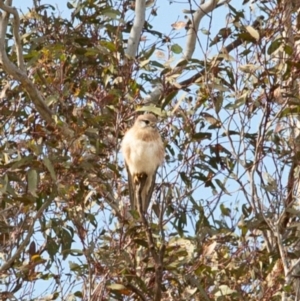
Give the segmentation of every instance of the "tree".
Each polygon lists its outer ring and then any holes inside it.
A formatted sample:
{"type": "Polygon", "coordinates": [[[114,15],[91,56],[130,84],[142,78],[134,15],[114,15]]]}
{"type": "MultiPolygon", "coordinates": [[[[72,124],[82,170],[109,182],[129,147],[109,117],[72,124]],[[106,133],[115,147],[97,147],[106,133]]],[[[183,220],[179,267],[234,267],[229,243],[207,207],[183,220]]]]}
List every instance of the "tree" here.
{"type": "Polygon", "coordinates": [[[1,300],[277,300],[299,300],[299,146],[299,18],[298,1],[243,1],[239,10],[229,1],[186,1],[182,19],[174,20],[172,33],[167,37],[154,23],[160,3],[146,0],[124,1],[85,0],[68,2],[71,18],[60,16],[54,6],[33,1],[29,12],[22,16],[13,6],[13,0],[0,1],[0,71],[1,169],[0,250],[1,300]],[[129,202],[127,177],[119,153],[120,141],[136,115],[145,111],[155,113],[164,122],[160,129],[166,145],[166,164],[158,174],[152,198],[153,205],[146,215],[128,210],[129,202]],[[219,9],[226,10],[222,28],[215,28],[214,17],[219,9]],[[176,42],[178,31],[184,36],[183,42],[176,42]],[[209,20],[207,27],[201,27],[202,20],[209,20]]]}

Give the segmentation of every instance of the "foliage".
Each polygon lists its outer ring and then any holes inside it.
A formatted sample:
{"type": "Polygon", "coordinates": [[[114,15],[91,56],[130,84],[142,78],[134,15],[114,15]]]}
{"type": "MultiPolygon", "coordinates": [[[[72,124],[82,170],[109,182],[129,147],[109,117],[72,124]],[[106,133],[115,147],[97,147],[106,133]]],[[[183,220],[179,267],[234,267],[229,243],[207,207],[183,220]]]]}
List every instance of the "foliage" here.
{"type": "MultiPolygon", "coordinates": [[[[27,77],[46,104],[51,116],[45,118],[30,91],[29,84],[10,74],[3,63],[0,72],[0,120],[1,124],[0,185],[1,198],[0,219],[0,250],[1,300],[274,300],[299,300],[299,207],[298,203],[299,155],[299,92],[298,81],[299,63],[297,6],[280,1],[255,1],[256,20],[250,23],[255,13],[246,13],[249,1],[244,1],[239,10],[230,4],[221,6],[228,14],[223,28],[214,28],[214,15],[209,15],[213,23],[202,29],[206,40],[197,41],[199,50],[188,60],[178,58],[188,45],[177,41],[178,30],[184,34],[189,27],[191,14],[186,11],[187,19],[175,22],[169,37],[154,25],[159,4],[150,2],[136,58],[128,57],[126,49],[134,18],[134,3],[126,1],[84,0],[69,2],[70,17],[61,16],[51,4],[35,4],[20,19],[19,30],[27,77]],[[166,162],[158,177],[153,199],[153,209],[143,218],[136,212],[128,212],[128,192],[123,163],[119,156],[120,141],[137,112],[150,111],[160,115],[163,124],[160,128],[166,147],[166,162]],[[159,85],[163,91],[155,102],[147,103],[147,97],[159,85]]],[[[5,52],[12,63],[19,65],[13,23],[9,22],[5,37],[5,52]]],[[[187,8],[195,7],[190,0],[187,8]]]]}

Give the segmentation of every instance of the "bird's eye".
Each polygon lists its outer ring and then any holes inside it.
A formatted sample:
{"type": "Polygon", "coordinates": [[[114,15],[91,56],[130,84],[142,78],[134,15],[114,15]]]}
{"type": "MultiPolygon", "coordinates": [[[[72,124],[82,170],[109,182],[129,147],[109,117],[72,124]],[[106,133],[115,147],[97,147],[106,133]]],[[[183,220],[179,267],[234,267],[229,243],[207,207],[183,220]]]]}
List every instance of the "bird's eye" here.
{"type": "Polygon", "coordinates": [[[148,124],[149,126],[150,121],[148,120],[143,120],[147,126],[148,124]]]}

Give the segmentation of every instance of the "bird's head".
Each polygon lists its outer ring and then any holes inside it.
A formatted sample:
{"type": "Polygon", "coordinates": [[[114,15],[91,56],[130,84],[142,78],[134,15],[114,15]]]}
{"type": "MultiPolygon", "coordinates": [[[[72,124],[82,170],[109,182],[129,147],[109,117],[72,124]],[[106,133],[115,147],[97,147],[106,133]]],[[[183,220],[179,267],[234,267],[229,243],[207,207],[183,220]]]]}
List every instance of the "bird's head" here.
{"type": "Polygon", "coordinates": [[[142,128],[147,128],[151,127],[152,128],[156,128],[157,120],[157,118],[152,114],[145,114],[138,116],[138,117],[135,122],[136,124],[137,125],[142,128]]]}

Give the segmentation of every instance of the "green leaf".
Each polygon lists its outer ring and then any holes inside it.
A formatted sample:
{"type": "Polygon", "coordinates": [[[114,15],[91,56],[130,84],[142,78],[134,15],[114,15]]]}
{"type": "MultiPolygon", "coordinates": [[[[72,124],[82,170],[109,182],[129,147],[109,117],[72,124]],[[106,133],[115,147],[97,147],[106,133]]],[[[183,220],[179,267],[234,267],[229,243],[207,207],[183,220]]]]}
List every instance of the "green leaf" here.
{"type": "Polygon", "coordinates": [[[69,262],[69,267],[71,271],[81,271],[81,266],[78,264],[74,262],[70,261],[69,262]]]}
{"type": "Polygon", "coordinates": [[[100,41],[100,45],[106,48],[111,52],[115,52],[117,49],[116,45],[112,42],[106,41],[100,41]]]}
{"type": "Polygon", "coordinates": [[[107,288],[114,290],[123,290],[127,288],[124,286],[125,285],[115,283],[113,284],[107,285],[107,288]]]}
{"type": "Polygon", "coordinates": [[[135,239],[134,242],[138,245],[140,245],[146,248],[148,247],[148,245],[147,241],[139,239],[135,239]]]}
{"type": "Polygon", "coordinates": [[[251,26],[247,26],[245,27],[249,34],[258,41],[260,37],[260,35],[258,31],[251,26]]]}
{"type": "Polygon", "coordinates": [[[87,213],[86,216],[87,219],[96,229],[97,225],[97,221],[94,215],[94,214],[87,213]]]}
{"type": "Polygon", "coordinates": [[[50,256],[51,260],[54,260],[55,256],[56,256],[59,249],[59,246],[52,237],[48,236],[47,239],[46,249],[48,252],[50,256]]]}
{"type": "Polygon", "coordinates": [[[171,51],[176,54],[178,54],[182,53],[182,47],[181,46],[177,44],[173,44],[171,47],[171,51]]]}
{"type": "Polygon", "coordinates": [[[205,35],[209,35],[210,33],[210,31],[205,28],[202,28],[200,29],[203,34],[205,35]]]}
{"type": "Polygon", "coordinates": [[[45,100],[46,104],[49,106],[50,106],[58,101],[57,98],[51,95],[52,96],[47,97],[45,100]]]}
{"type": "Polygon", "coordinates": [[[220,297],[228,295],[235,293],[236,293],[236,291],[231,289],[231,288],[226,285],[220,285],[218,290],[215,294],[216,297],[220,297]]]}
{"type": "Polygon", "coordinates": [[[225,109],[236,109],[245,104],[247,97],[249,93],[247,90],[244,94],[242,94],[239,98],[238,97],[234,103],[230,103],[225,106],[225,109]]]}
{"type": "Polygon", "coordinates": [[[54,168],[49,158],[48,157],[44,157],[43,160],[44,164],[50,173],[51,177],[55,182],[56,180],[56,176],[54,168]]]}
{"type": "Polygon", "coordinates": [[[292,47],[289,45],[284,45],[284,49],[283,47],[285,53],[289,55],[292,55],[293,53],[293,47],[292,47]]]}
{"type": "Polygon", "coordinates": [[[166,115],[164,111],[160,108],[153,106],[145,106],[138,108],[136,111],[150,112],[161,117],[165,117],[166,115]]]}
{"type": "Polygon", "coordinates": [[[282,111],[280,114],[279,118],[281,118],[289,116],[294,114],[296,115],[300,114],[300,106],[294,106],[291,108],[289,107],[283,110],[282,111]]]}
{"type": "Polygon", "coordinates": [[[72,3],[68,2],[67,3],[67,8],[72,9],[75,7],[72,3]]]}
{"type": "Polygon", "coordinates": [[[191,181],[190,183],[190,179],[191,178],[187,177],[186,173],[182,172],[179,173],[181,178],[185,184],[189,187],[190,187],[191,181]]]}
{"type": "Polygon", "coordinates": [[[83,255],[83,251],[79,249],[71,249],[67,251],[70,252],[68,253],[73,255],[71,256],[79,256],[83,255]]]}
{"type": "Polygon", "coordinates": [[[139,66],[141,68],[142,68],[149,64],[150,60],[149,59],[145,59],[147,60],[140,61],[139,66]]]}
{"type": "Polygon", "coordinates": [[[276,51],[282,44],[282,39],[277,39],[273,41],[269,47],[267,51],[268,55],[270,55],[276,51]]]}
{"type": "Polygon", "coordinates": [[[61,243],[62,249],[63,259],[66,259],[68,255],[72,252],[71,248],[72,242],[72,237],[69,231],[68,231],[64,228],[62,228],[61,231],[62,231],[61,234],[60,240],[61,238],[61,243]]]}
{"type": "Polygon", "coordinates": [[[162,104],[163,102],[163,107],[167,106],[170,102],[171,101],[174,99],[178,92],[179,91],[174,91],[172,92],[167,95],[166,96],[163,101],[162,104]]]}
{"type": "Polygon", "coordinates": [[[210,140],[212,135],[211,133],[205,132],[199,132],[197,133],[196,133],[192,135],[192,139],[197,140],[203,140],[208,139],[210,140]]]}
{"type": "Polygon", "coordinates": [[[246,218],[252,213],[252,209],[249,205],[249,207],[245,204],[243,204],[242,207],[242,211],[245,218],[246,218]]]}
{"type": "Polygon", "coordinates": [[[163,69],[164,67],[164,65],[156,61],[150,61],[151,66],[157,67],[163,69]]]}
{"type": "MultiPolygon", "coordinates": [[[[253,38],[248,32],[245,32],[237,34],[237,37],[246,42],[251,42],[252,44],[253,40],[253,38]]],[[[243,54],[245,55],[244,52],[243,54]]]]}
{"type": "Polygon", "coordinates": [[[16,161],[11,165],[11,169],[17,169],[21,167],[27,166],[31,166],[33,161],[34,161],[34,156],[30,155],[29,156],[23,157],[16,161]]]}
{"type": "Polygon", "coordinates": [[[222,215],[230,217],[231,213],[231,210],[229,208],[225,207],[226,206],[222,203],[221,205],[220,203],[220,208],[222,215]]]}
{"type": "Polygon", "coordinates": [[[38,184],[38,175],[35,169],[30,169],[27,174],[28,187],[28,191],[35,197],[38,197],[36,193],[37,188],[38,184]]]}
{"type": "Polygon", "coordinates": [[[5,193],[7,189],[8,182],[8,178],[7,174],[2,178],[0,180],[0,193],[5,193]]]}
{"type": "Polygon", "coordinates": [[[87,50],[84,55],[87,57],[90,56],[94,57],[95,55],[99,54],[99,49],[98,49],[94,47],[95,48],[89,47],[91,48],[87,48],[87,50]]]}
{"type": "Polygon", "coordinates": [[[156,45],[153,45],[148,51],[142,52],[141,56],[140,57],[141,60],[145,60],[149,59],[152,54],[153,54],[156,49],[156,45]]]}
{"type": "Polygon", "coordinates": [[[246,64],[244,65],[240,65],[239,68],[242,72],[246,73],[250,73],[251,74],[255,72],[256,71],[262,67],[252,64],[246,64]]]}
{"type": "Polygon", "coordinates": [[[221,123],[220,120],[217,119],[213,116],[208,113],[204,112],[199,115],[203,116],[206,121],[212,125],[214,125],[216,127],[221,127],[221,123]]]}
{"type": "Polygon", "coordinates": [[[83,296],[82,292],[78,291],[74,293],[74,297],[75,296],[81,299],[83,298],[83,296]]]}
{"type": "Polygon", "coordinates": [[[231,195],[227,190],[224,185],[219,179],[215,179],[215,181],[219,187],[220,187],[223,192],[229,195],[231,195]]]}
{"type": "Polygon", "coordinates": [[[101,10],[101,14],[106,16],[112,19],[116,19],[121,14],[119,10],[112,9],[111,7],[107,8],[101,10]]]}

